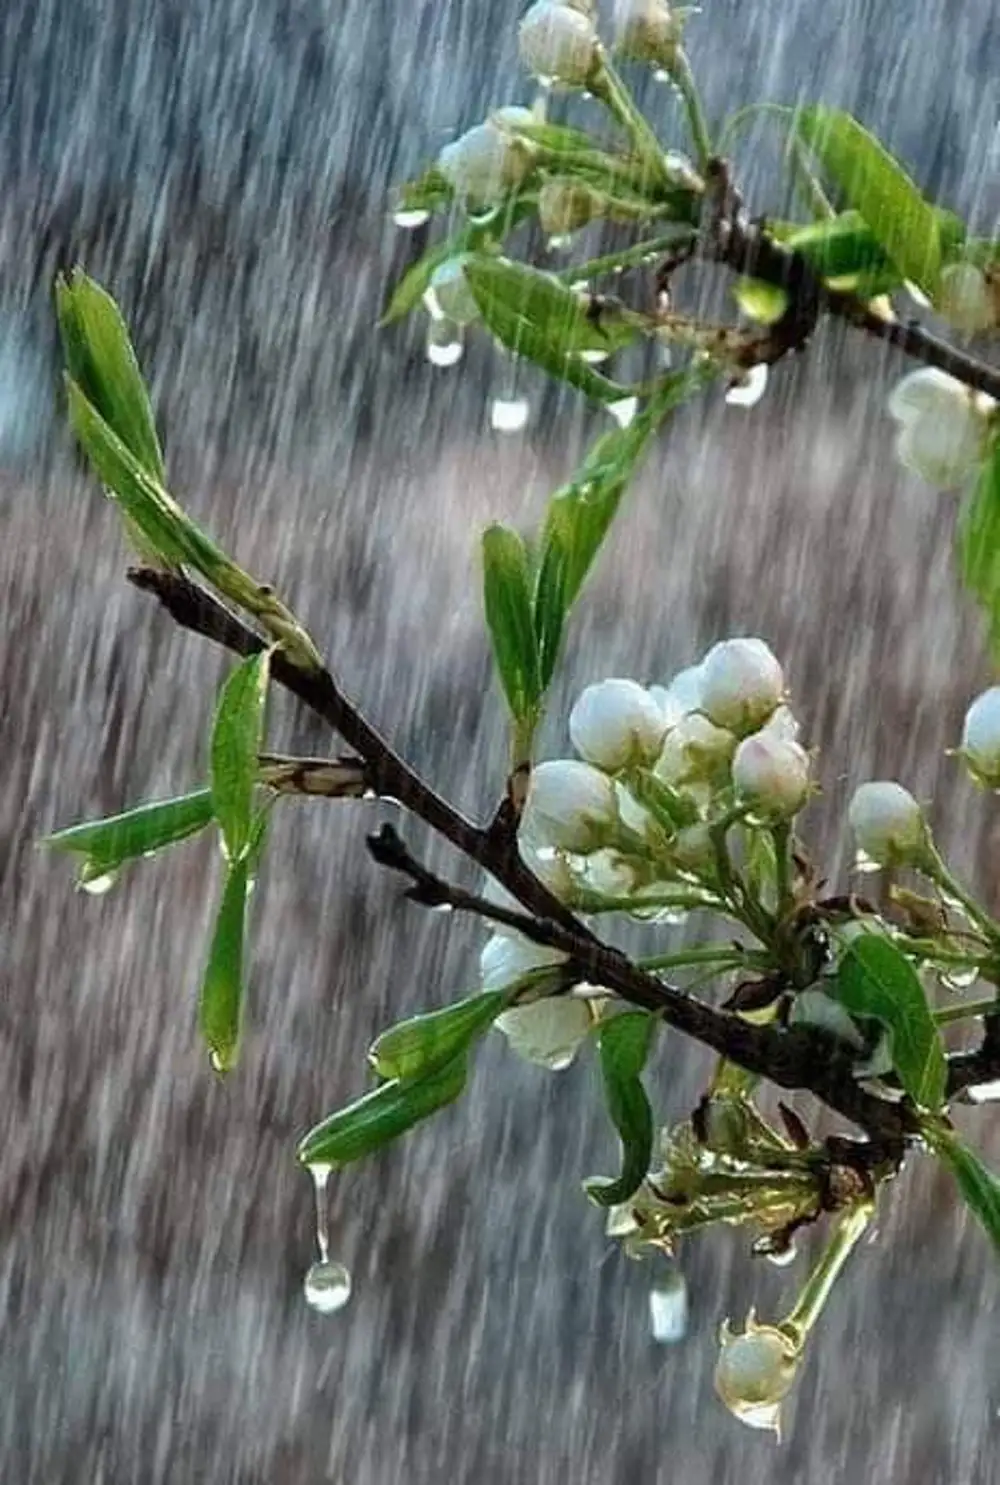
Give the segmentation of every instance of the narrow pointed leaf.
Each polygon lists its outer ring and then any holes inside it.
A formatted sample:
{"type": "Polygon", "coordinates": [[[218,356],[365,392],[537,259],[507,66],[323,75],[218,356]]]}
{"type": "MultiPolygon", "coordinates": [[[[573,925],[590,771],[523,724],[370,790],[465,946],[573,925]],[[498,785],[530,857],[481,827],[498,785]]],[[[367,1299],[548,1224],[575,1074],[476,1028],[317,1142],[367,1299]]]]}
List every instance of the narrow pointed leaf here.
{"type": "Polygon", "coordinates": [[[995,656],[1000,659],[1000,436],[995,436],[986,454],[984,464],[975,488],[961,512],[957,530],[957,545],[959,564],[964,583],[983,608],[987,621],[990,640],[995,656]]]}
{"type": "Polygon", "coordinates": [[[484,607],[496,666],[513,717],[517,722],[530,718],[537,707],[540,697],[537,646],[533,617],[532,583],[529,554],[522,537],[510,528],[495,523],[484,532],[482,542],[484,607]]]}
{"type": "Polygon", "coordinates": [[[506,997],[502,992],[491,992],[473,996],[439,1010],[406,1020],[384,1031],[371,1046],[368,1056],[370,1064],[380,1078],[404,1083],[427,1076],[460,1054],[464,1056],[489,1027],[504,1008],[506,997]]]}
{"type": "Polygon", "coordinates": [[[125,322],[114,300],[95,282],[80,271],[59,279],[56,288],[57,315],[67,371],[118,438],[157,483],[165,483],[165,471],[151,404],[125,322]]]}
{"type": "Polygon", "coordinates": [[[366,1156],[388,1144],[461,1095],[467,1079],[467,1058],[460,1054],[422,1077],[403,1082],[393,1078],[327,1118],[306,1134],[298,1148],[298,1159],[305,1165],[343,1166],[366,1156]]]}
{"type": "Polygon", "coordinates": [[[199,1010],[199,1023],[216,1071],[223,1073],[235,1066],[238,1054],[243,998],[243,956],[250,864],[246,855],[230,864],[214,930],[202,985],[199,1010]]]}
{"type": "Polygon", "coordinates": [[[221,692],[212,728],[210,770],[213,810],[221,828],[228,857],[233,862],[242,855],[250,839],[253,808],[253,794],[258,772],[258,755],[261,748],[269,670],[270,651],[263,651],[241,662],[230,675],[221,692]]]}
{"type": "Polygon", "coordinates": [[[628,395],[628,388],[598,373],[581,356],[581,352],[612,351],[635,336],[630,327],[618,325],[606,330],[589,317],[581,296],[552,276],[506,259],[481,256],[469,257],[464,272],[487,328],[507,349],[532,361],[558,379],[569,383],[596,401],[604,403],[618,402],[628,395]]]}
{"type": "Polygon", "coordinates": [[[641,1078],[651,1046],[655,1024],[654,1018],[645,1012],[626,1012],[603,1022],[599,1033],[600,1059],[607,1109],[622,1142],[623,1156],[621,1173],[617,1179],[592,1178],[585,1183],[587,1194],[600,1206],[614,1206],[628,1200],[647,1175],[652,1154],[654,1123],[652,1111],[641,1078]]]}
{"type": "Polygon", "coordinates": [[[818,105],[795,111],[795,125],[800,136],[815,154],[849,206],[861,214],[882,249],[905,278],[913,281],[932,296],[937,287],[942,261],[941,221],[935,207],[927,201],[904,169],[872,134],[850,115],[834,108],[818,105]]]}
{"type": "Polygon", "coordinates": [[[893,1066],[905,1091],[922,1107],[936,1112],[944,1101],[947,1073],[944,1049],[920,979],[907,959],[891,941],[877,932],[860,932],[845,944],[832,992],[851,1014],[873,1017],[887,1027],[891,1036],[893,1066]]]}
{"type": "Polygon", "coordinates": [[[69,827],[46,838],[41,844],[60,850],[81,854],[88,858],[87,866],[88,876],[108,874],[126,861],[149,855],[184,839],[205,828],[213,818],[211,790],[204,789],[176,798],[142,805],[114,816],[69,827]]]}
{"type": "Polygon", "coordinates": [[[1000,1251],[1000,1181],[962,1141],[954,1131],[942,1126],[932,1130],[929,1123],[924,1132],[936,1155],[949,1167],[964,1200],[981,1224],[995,1247],[1000,1251]]]}

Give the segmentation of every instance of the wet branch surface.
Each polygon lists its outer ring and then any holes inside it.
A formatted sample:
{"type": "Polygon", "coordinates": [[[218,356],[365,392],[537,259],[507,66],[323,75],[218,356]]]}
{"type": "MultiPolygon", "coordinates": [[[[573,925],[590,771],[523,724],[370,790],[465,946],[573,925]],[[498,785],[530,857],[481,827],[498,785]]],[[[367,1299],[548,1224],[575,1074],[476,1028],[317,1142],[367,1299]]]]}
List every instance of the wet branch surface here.
{"type": "MultiPolygon", "coordinates": [[[[530,872],[520,858],[510,812],[501,807],[486,827],[470,821],[431,787],[393,749],[346,696],[329,670],[306,671],[290,663],[280,650],[274,653],[270,674],[351,746],[363,763],[366,787],[383,799],[393,799],[496,879],[527,912],[523,918],[443,883],[419,866],[396,833],[382,834],[384,864],[409,876],[420,894],[436,893],[435,905],[446,905],[512,924],[527,937],[566,954],[579,978],[605,987],[629,1003],[659,1015],[665,1023],[732,1062],[785,1089],[806,1091],[865,1131],[874,1146],[899,1161],[908,1138],[919,1132],[916,1117],[906,1104],[870,1094],[855,1079],[850,1053],[814,1027],[755,1026],[734,1014],[709,1005],[634,964],[621,950],[604,943],[530,872]]],[[[183,575],[151,568],[134,568],[127,573],[131,584],[155,596],[177,624],[244,657],[266,649],[266,641],[208,592],[183,575]]]]}

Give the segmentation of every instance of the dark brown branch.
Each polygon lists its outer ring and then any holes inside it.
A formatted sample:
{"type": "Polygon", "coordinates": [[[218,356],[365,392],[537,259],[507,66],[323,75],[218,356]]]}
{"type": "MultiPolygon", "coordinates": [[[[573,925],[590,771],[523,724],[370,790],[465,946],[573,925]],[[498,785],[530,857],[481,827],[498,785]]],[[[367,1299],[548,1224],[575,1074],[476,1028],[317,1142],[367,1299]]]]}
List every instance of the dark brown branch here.
{"type": "MultiPolygon", "coordinates": [[[[901,1150],[904,1139],[916,1131],[916,1123],[905,1106],[877,1098],[859,1087],[849,1055],[828,1037],[809,1028],[782,1029],[752,1025],[733,1014],[715,1009],[633,964],[624,953],[599,941],[524,865],[505,821],[483,829],[469,821],[433,790],[393,750],[344,695],[328,670],[309,672],[295,667],[277,650],[271,666],[272,677],[299,698],[343,737],[363,760],[370,786],[377,794],[399,802],[497,880],[538,920],[521,931],[566,952],[585,978],[603,986],[630,1003],[661,1015],[666,1023],[724,1057],[783,1088],[807,1090],[889,1148],[901,1150]]],[[[140,567],[127,574],[133,585],[156,596],[178,624],[244,656],[260,652],[267,643],[210,594],[183,575],[140,567]]]]}
{"type": "Polygon", "coordinates": [[[984,1034],[979,1048],[973,1051],[950,1054],[948,1060],[948,1097],[952,1098],[966,1090],[982,1084],[1000,1081],[1000,1014],[992,1013],[984,1016],[984,1034]]]}

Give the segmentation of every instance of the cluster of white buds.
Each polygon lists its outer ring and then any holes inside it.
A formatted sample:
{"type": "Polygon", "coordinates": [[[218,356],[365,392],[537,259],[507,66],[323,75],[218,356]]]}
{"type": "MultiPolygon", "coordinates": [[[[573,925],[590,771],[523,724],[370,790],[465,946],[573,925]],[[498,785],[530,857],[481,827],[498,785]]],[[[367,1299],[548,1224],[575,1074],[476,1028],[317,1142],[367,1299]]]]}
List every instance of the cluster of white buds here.
{"type": "Polygon", "coordinates": [[[888,410],[899,426],[896,441],[896,453],[902,464],[936,487],[949,491],[961,487],[982,462],[994,403],[989,397],[971,390],[955,379],[935,368],[926,368],[907,375],[895,387],[889,399],[888,410]]]}
{"type": "Polygon", "coordinates": [[[497,205],[522,182],[532,167],[534,157],[530,144],[504,124],[514,124],[517,116],[524,115],[523,122],[536,122],[535,116],[528,110],[510,108],[500,111],[485,122],[475,126],[441,149],[437,161],[437,168],[450,185],[458,198],[471,208],[483,210],[497,205]]]}
{"type": "Polygon", "coordinates": [[[568,0],[538,0],[524,15],[519,28],[519,49],[523,65],[545,85],[556,84],[565,88],[585,87],[599,61],[600,49],[591,6],[585,3],[572,3],[568,0]]]}

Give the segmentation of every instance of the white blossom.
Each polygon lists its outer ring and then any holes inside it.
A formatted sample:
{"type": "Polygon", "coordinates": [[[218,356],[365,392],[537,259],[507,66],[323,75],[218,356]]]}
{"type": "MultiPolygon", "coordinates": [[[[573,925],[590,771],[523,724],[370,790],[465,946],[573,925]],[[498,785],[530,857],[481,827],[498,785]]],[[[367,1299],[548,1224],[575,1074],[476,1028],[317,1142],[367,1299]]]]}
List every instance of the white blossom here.
{"type": "Polygon", "coordinates": [[[612,678],[587,687],[579,696],[570,713],[569,730],[571,741],[582,758],[608,771],[616,771],[631,763],[652,762],[658,754],[667,727],[660,709],[647,691],[633,680],[612,678]]]}
{"type": "Polygon", "coordinates": [[[763,730],[741,741],[733,758],[732,777],[737,796],[756,812],[769,817],[789,818],[802,808],[810,794],[809,755],[795,742],[763,730]]]}
{"type": "Polygon", "coordinates": [[[565,86],[585,86],[598,57],[598,41],[593,21],[587,13],[557,0],[539,0],[525,14],[519,26],[519,47],[522,64],[541,81],[559,83],[565,86]]]}
{"type": "Polygon", "coordinates": [[[920,805],[910,792],[894,781],[874,781],[863,784],[855,792],[848,808],[848,819],[860,850],[872,861],[880,865],[911,864],[920,859],[927,842],[927,827],[920,805]]]}
{"type": "Polygon", "coordinates": [[[469,201],[472,205],[482,207],[498,204],[508,192],[521,182],[531,166],[531,150],[520,140],[488,122],[475,126],[440,151],[437,163],[439,171],[449,182],[458,197],[469,201]]]}
{"type": "Polygon", "coordinates": [[[994,686],[982,693],[972,702],[965,716],[960,750],[973,776],[980,782],[992,788],[1000,788],[1000,686],[994,686]]]}
{"type": "Polygon", "coordinates": [[[713,645],[702,663],[701,707],[712,722],[741,734],[756,729],[772,715],[781,701],[785,684],[781,665],[767,644],[759,638],[735,638],[713,645]]]}
{"type": "Polygon", "coordinates": [[[684,716],[667,732],[661,752],[653,770],[656,777],[672,787],[716,782],[729,763],[736,745],[735,734],[716,726],[705,716],[698,712],[692,712],[684,716]]]}
{"type": "Polygon", "coordinates": [[[562,964],[567,957],[565,953],[536,943],[515,932],[507,930],[495,932],[483,948],[480,959],[480,976],[482,989],[486,992],[505,990],[530,972],[562,964]]]}
{"type": "Polygon", "coordinates": [[[979,333],[997,327],[997,303],[983,272],[974,263],[960,262],[949,265],[942,271],[935,307],[944,319],[959,332],[967,334],[979,333]]]}
{"type": "Polygon", "coordinates": [[[674,726],[683,716],[701,709],[704,674],[703,663],[684,668],[678,672],[666,687],[654,685],[648,691],[663,713],[668,726],[674,726]]]}
{"type": "Polygon", "coordinates": [[[901,463],[934,486],[946,490],[960,487],[982,461],[990,403],[968,389],[960,382],[935,368],[924,368],[903,378],[894,389],[888,402],[889,412],[899,425],[895,450],[901,463]]]}
{"type": "Polygon", "coordinates": [[[506,1038],[511,1049],[526,1060],[543,1066],[553,1071],[562,1071],[571,1064],[594,1024],[594,1011],[587,999],[565,995],[545,998],[504,1011],[493,1024],[506,1038]]]}
{"type": "Polygon", "coordinates": [[[587,854],[605,845],[617,821],[618,812],[613,782],[589,763],[572,760],[550,760],[537,765],[532,771],[522,825],[527,836],[557,849],[575,853],[587,854]]]}

